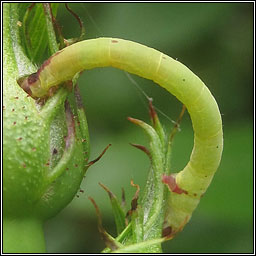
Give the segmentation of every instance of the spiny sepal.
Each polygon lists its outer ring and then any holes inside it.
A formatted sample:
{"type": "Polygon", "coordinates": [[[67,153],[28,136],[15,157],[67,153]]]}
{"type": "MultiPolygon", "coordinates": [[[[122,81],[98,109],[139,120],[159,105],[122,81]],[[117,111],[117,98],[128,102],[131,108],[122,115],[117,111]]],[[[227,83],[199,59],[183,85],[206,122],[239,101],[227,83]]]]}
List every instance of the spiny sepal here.
{"type": "Polygon", "coordinates": [[[145,153],[149,157],[151,165],[144,191],[140,194],[140,187],[131,180],[131,185],[137,189],[132,199],[130,208],[127,212],[125,216],[120,203],[110,190],[101,184],[102,187],[106,190],[109,195],[111,202],[115,219],[117,225],[118,235],[115,240],[119,244],[118,248],[114,250],[109,247],[102,252],[114,252],[119,253],[134,252],[139,253],[156,252],[161,252],[161,243],[165,241],[173,238],[176,233],[169,227],[164,226],[165,219],[167,208],[166,202],[170,195],[169,189],[168,191],[166,184],[170,183],[171,189],[177,192],[182,192],[175,184],[174,179],[169,179],[170,165],[171,148],[173,137],[177,130],[178,124],[175,127],[170,136],[167,136],[160,122],[152,103],[152,98],[149,102],[149,110],[152,126],[140,120],[129,117],[128,120],[133,123],[144,129],[149,138],[150,143],[148,147],[136,144],[130,144],[145,153]],[[122,223],[120,226],[120,218],[122,223]]]}
{"type": "Polygon", "coordinates": [[[117,235],[118,235],[125,229],[126,225],[126,218],[124,210],[122,207],[122,206],[115,195],[103,184],[101,183],[98,184],[108,193],[111,202],[112,208],[112,209],[115,221],[117,231],[117,235]]]}

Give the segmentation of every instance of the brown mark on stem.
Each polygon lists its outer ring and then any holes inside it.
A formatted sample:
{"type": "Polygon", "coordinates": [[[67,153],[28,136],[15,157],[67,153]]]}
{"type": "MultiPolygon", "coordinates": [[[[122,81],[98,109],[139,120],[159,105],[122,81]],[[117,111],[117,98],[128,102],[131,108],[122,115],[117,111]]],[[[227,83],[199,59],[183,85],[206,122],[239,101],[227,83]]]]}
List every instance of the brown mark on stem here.
{"type": "Polygon", "coordinates": [[[65,102],[65,108],[66,120],[68,132],[67,136],[65,138],[66,145],[66,149],[69,148],[73,141],[75,134],[75,124],[72,112],[69,104],[67,100],[65,102]]]}
{"type": "Polygon", "coordinates": [[[138,201],[140,188],[138,184],[134,184],[133,180],[131,180],[131,184],[132,186],[137,188],[137,189],[133,198],[131,202],[131,209],[127,212],[126,217],[131,216],[134,211],[136,211],[138,205],[138,201]]]}
{"type": "Polygon", "coordinates": [[[53,155],[58,153],[58,151],[55,147],[53,150],[53,154],[52,152],[53,155]]]}
{"type": "Polygon", "coordinates": [[[77,106],[79,109],[83,109],[84,107],[82,99],[80,92],[80,90],[77,84],[76,84],[74,88],[74,92],[75,98],[77,105],[77,106]]]}

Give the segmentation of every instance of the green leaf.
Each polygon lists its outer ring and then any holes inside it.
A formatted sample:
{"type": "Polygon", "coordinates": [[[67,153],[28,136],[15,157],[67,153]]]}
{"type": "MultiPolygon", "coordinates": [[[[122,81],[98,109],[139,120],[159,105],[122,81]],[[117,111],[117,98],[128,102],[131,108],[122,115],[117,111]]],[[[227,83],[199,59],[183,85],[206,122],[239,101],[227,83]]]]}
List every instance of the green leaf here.
{"type": "MultiPolygon", "coordinates": [[[[22,37],[24,40],[24,45],[28,56],[33,63],[37,64],[42,63],[46,50],[49,45],[48,33],[46,19],[43,4],[39,3],[33,4],[29,6],[23,3],[18,6],[23,12],[26,5],[25,15],[22,20],[22,37]]],[[[56,16],[57,10],[59,3],[51,3],[52,12],[54,16],[56,16]]]]}
{"type": "Polygon", "coordinates": [[[45,16],[46,26],[48,38],[50,54],[52,55],[53,54],[59,50],[58,44],[57,42],[55,33],[54,28],[54,22],[56,22],[54,16],[51,4],[47,3],[43,3],[44,12],[45,16]]]}
{"type": "Polygon", "coordinates": [[[125,214],[117,198],[106,186],[101,183],[99,183],[102,188],[108,193],[111,203],[114,217],[116,225],[117,232],[118,236],[125,228],[126,227],[125,222],[125,214]]]}

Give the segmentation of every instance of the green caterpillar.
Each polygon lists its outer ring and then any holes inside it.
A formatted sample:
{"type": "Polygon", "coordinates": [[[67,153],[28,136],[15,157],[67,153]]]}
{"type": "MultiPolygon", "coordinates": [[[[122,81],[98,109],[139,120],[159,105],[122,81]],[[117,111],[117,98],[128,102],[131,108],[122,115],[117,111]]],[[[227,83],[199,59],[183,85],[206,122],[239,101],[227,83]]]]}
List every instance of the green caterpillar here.
{"type": "Polygon", "coordinates": [[[223,145],[223,137],[221,116],[216,102],[209,90],[201,80],[191,71],[184,65],[170,57],[156,50],[131,41],[114,38],[99,38],[97,39],[85,40],[69,46],[58,52],[44,62],[37,72],[29,76],[21,83],[21,87],[34,98],[41,98],[47,96],[50,89],[58,86],[63,82],[72,79],[76,73],[97,67],[101,67],[112,66],[151,80],[158,84],[177,97],[186,107],[191,117],[194,131],[194,145],[190,160],[182,171],[175,175],[175,182],[180,190],[187,193],[178,193],[173,191],[169,201],[169,208],[171,211],[167,213],[167,217],[166,226],[171,226],[174,232],[179,230],[189,219],[193,211],[212,180],[213,176],[219,165],[222,153],[223,145]]]}

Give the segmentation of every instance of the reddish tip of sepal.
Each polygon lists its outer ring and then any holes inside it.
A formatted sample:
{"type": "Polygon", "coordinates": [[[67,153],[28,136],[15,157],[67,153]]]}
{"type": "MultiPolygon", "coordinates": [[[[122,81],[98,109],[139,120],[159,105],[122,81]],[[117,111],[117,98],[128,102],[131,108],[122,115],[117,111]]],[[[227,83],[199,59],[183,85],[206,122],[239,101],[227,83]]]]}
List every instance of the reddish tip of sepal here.
{"type": "Polygon", "coordinates": [[[127,117],[128,121],[129,121],[137,125],[139,125],[143,122],[141,120],[130,117],[127,117]]]}
{"type": "Polygon", "coordinates": [[[188,194],[188,192],[187,191],[182,189],[177,185],[175,177],[172,175],[167,175],[163,174],[162,178],[162,182],[167,185],[170,190],[171,191],[175,193],[180,194],[185,193],[183,194],[188,194]]]}
{"type": "Polygon", "coordinates": [[[153,101],[153,99],[151,98],[149,98],[149,113],[152,120],[154,127],[158,118],[157,114],[154,108],[152,103],[153,101]]]}

